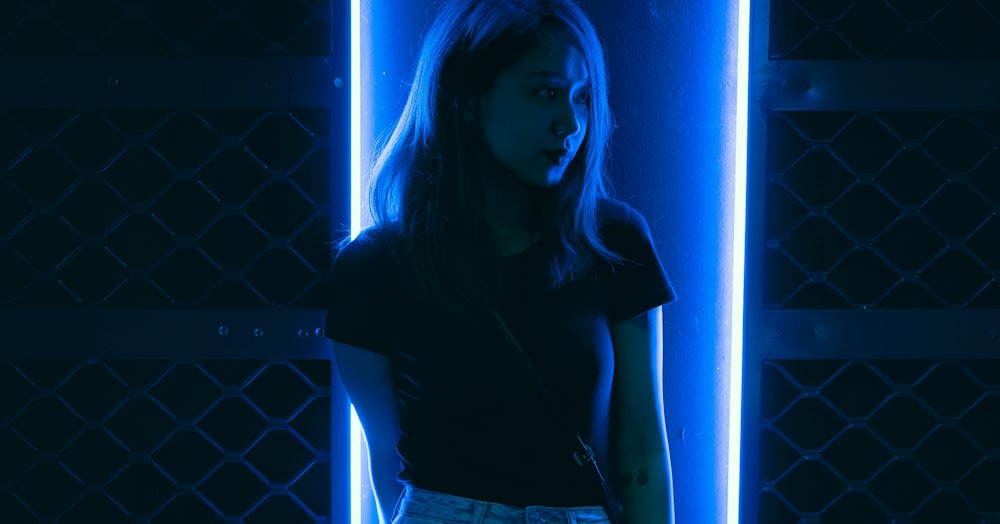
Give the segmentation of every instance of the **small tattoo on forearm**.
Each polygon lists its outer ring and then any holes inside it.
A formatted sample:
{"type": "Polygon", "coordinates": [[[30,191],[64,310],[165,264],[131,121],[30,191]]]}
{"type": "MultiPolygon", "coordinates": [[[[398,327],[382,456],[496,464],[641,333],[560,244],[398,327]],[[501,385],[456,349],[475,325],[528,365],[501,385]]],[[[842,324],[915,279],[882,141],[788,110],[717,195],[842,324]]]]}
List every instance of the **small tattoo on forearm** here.
{"type": "Polygon", "coordinates": [[[639,472],[637,479],[639,485],[644,485],[648,483],[649,479],[649,474],[648,469],[644,468],[639,472]]]}
{"type": "Polygon", "coordinates": [[[622,485],[625,487],[631,486],[630,485],[632,481],[632,474],[630,472],[623,474],[621,481],[622,485]]]}

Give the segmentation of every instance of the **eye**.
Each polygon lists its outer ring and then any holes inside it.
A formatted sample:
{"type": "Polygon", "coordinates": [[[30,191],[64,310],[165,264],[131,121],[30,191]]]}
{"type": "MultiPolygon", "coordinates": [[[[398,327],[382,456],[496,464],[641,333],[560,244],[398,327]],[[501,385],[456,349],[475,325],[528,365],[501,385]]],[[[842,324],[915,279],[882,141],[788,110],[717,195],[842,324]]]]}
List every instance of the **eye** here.
{"type": "Polygon", "coordinates": [[[543,98],[550,99],[555,98],[558,94],[557,88],[553,87],[545,87],[538,90],[537,93],[539,95],[543,98]]]}

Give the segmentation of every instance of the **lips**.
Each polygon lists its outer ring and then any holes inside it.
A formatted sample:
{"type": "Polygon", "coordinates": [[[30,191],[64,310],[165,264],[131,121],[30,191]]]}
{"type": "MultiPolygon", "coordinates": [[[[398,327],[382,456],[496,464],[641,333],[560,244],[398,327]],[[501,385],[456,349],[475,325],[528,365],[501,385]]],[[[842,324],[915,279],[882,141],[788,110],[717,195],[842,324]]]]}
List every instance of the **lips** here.
{"type": "Polygon", "coordinates": [[[572,157],[567,149],[556,149],[554,150],[546,150],[542,153],[549,157],[554,165],[564,165],[569,162],[572,157]]]}

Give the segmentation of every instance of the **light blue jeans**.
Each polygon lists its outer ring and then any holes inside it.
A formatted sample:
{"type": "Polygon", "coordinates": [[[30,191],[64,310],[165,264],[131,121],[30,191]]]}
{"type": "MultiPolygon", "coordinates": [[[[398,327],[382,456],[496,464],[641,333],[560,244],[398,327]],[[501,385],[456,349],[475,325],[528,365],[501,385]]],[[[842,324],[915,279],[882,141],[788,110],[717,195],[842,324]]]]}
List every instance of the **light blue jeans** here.
{"type": "Polygon", "coordinates": [[[570,507],[556,507],[534,506],[523,508],[454,496],[407,486],[398,504],[393,524],[611,524],[603,508],[598,506],[570,507]]]}

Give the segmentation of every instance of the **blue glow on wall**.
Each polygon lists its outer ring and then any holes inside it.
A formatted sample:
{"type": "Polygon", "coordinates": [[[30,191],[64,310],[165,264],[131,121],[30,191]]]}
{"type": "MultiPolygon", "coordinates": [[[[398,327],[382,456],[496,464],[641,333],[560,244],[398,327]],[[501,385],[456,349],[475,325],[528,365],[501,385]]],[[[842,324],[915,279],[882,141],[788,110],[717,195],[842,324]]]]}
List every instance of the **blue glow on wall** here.
{"type": "Polygon", "coordinates": [[[748,145],[749,52],[750,44],[749,40],[750,0],[739,0],[737,30],[737,59],[736,100],[733,149],[733,235],[731,247],[732,257],[732,276],[731,291],[732,299],[730,357],[729,419],[727,489],[727,524],[739,524],[739,503],[742,429],[744,294],[746,235],[746,216],[748,145]]]}

